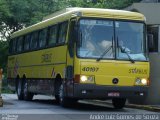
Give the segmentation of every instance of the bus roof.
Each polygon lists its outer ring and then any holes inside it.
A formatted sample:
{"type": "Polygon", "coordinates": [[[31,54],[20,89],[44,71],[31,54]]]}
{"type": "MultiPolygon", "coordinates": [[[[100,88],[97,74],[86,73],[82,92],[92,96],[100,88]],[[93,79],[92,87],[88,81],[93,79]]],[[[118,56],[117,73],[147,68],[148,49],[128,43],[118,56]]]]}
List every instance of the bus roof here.
{"type": "Polygon", "coordinates": [[[83,17],[91,17],[106,18],[117,19],[121,19],[134,20],[145,21],[145,16],[139,13],[127,11],[121,10],[106,9],[92,8],[80,8],[74,7],[76,8],[67,8],[65,9],[52,14],[44,18],[43,21],[40,22],[29,27],[23,29],[16,32],[11,35],[11,38],[14,38],[31,32],[34,31],[47,27],[60,22],[70,19],[72,17],[80,16],[83,17]]]}

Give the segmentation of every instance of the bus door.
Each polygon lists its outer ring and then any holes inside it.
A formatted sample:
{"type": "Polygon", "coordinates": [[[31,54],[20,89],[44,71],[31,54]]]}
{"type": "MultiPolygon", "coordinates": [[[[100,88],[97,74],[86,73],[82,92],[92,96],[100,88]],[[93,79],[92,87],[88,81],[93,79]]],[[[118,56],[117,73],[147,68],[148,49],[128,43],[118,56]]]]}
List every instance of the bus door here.
{"type": "Polygon", "coordinates": [[[75,45],[76,33],[76,21],[78,20],[74,19],[71,19],[69,23],[68,38],[68,42],[67,57],[67,58],[66,73],[65,71],[66,75],[66,78],[65,76],[66,80],[66,92],[67,96],[72,97],[73,95],[73,86],[74,70],[74,57],[75,51],[74,53],[75,49],[75,45]]]}

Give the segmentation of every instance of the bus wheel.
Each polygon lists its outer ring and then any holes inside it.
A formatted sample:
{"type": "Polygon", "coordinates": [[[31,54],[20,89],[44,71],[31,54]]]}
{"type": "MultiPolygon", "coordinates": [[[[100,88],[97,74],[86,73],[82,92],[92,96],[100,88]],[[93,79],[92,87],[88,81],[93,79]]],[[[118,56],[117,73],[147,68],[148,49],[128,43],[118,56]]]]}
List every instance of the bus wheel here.
{"type": "Polygon", "coordinates": [[[59,88],[59,102],[62,107],[69,107],[70,105],[70,99],[64,96],[64,87],[62,83],[61,86],[59,88]]]}
{"type": "Polygon", "coordinates": [[[24,93],[24,100],[30,101],[31,100],[32,100],[34,95],[28,91],[28,83],[26,79],[24,77],[24,91],[23,89],[24,93]]]}
{"type": "Polygon", "coordinates": [[[125,105],[126,99],[124,98],[113,98],[112,101],[112,103],[115,109],[122,109],[125,105]]]}
{"type": "Polygon", "coordinates": [[[59,95],[55,95],[55,99],[58,104],[60,100],[59,98],[59,95]]]}
{"type": "Polygon", "coordinates": [[[18,78],[20,79],[16,79],[18,80],[17,91],[18,100],[23,100],[24,99],[23,92],[23,88],[22,79],[18,78]]]}

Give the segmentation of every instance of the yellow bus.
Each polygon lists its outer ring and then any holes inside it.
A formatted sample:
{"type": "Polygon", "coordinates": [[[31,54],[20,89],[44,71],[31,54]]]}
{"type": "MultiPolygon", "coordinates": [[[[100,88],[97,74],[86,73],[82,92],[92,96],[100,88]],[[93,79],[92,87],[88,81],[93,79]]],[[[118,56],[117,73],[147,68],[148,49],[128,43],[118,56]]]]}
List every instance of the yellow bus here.
{"type": "Polygon", "coordinates": [[[32,100],[33,96],[37,94],[41,94],[54,95],[57,101],[64,107],[72,105],[78,100],[83,99],[111,99],[114,107],[120,109],[124,107],[127,99],[138,98],[136,99],[145,98],[149,84],[149,64],[148,60],[146,35],[145,24],[145,18],[142,14],[133,12],[118,10],[87,8],[69,8],[64,11],[57,13],[42,21],[32,26],[23,29],[12,34],[11,36],[8,61],[8,80],[10,89],[15,90],[17,93],[19,100],[32,100]]]}

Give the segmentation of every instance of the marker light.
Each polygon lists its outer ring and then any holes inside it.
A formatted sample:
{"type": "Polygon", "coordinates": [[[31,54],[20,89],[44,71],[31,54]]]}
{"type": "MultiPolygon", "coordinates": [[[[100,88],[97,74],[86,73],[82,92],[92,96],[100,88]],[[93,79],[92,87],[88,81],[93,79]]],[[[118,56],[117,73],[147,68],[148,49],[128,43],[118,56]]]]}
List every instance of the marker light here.
{"type": "Polygon", "coordinates": [[[136,85],[140,85],[141,84],[141,80],[142,79],[138,78],[136,80],[136,85]]]}

